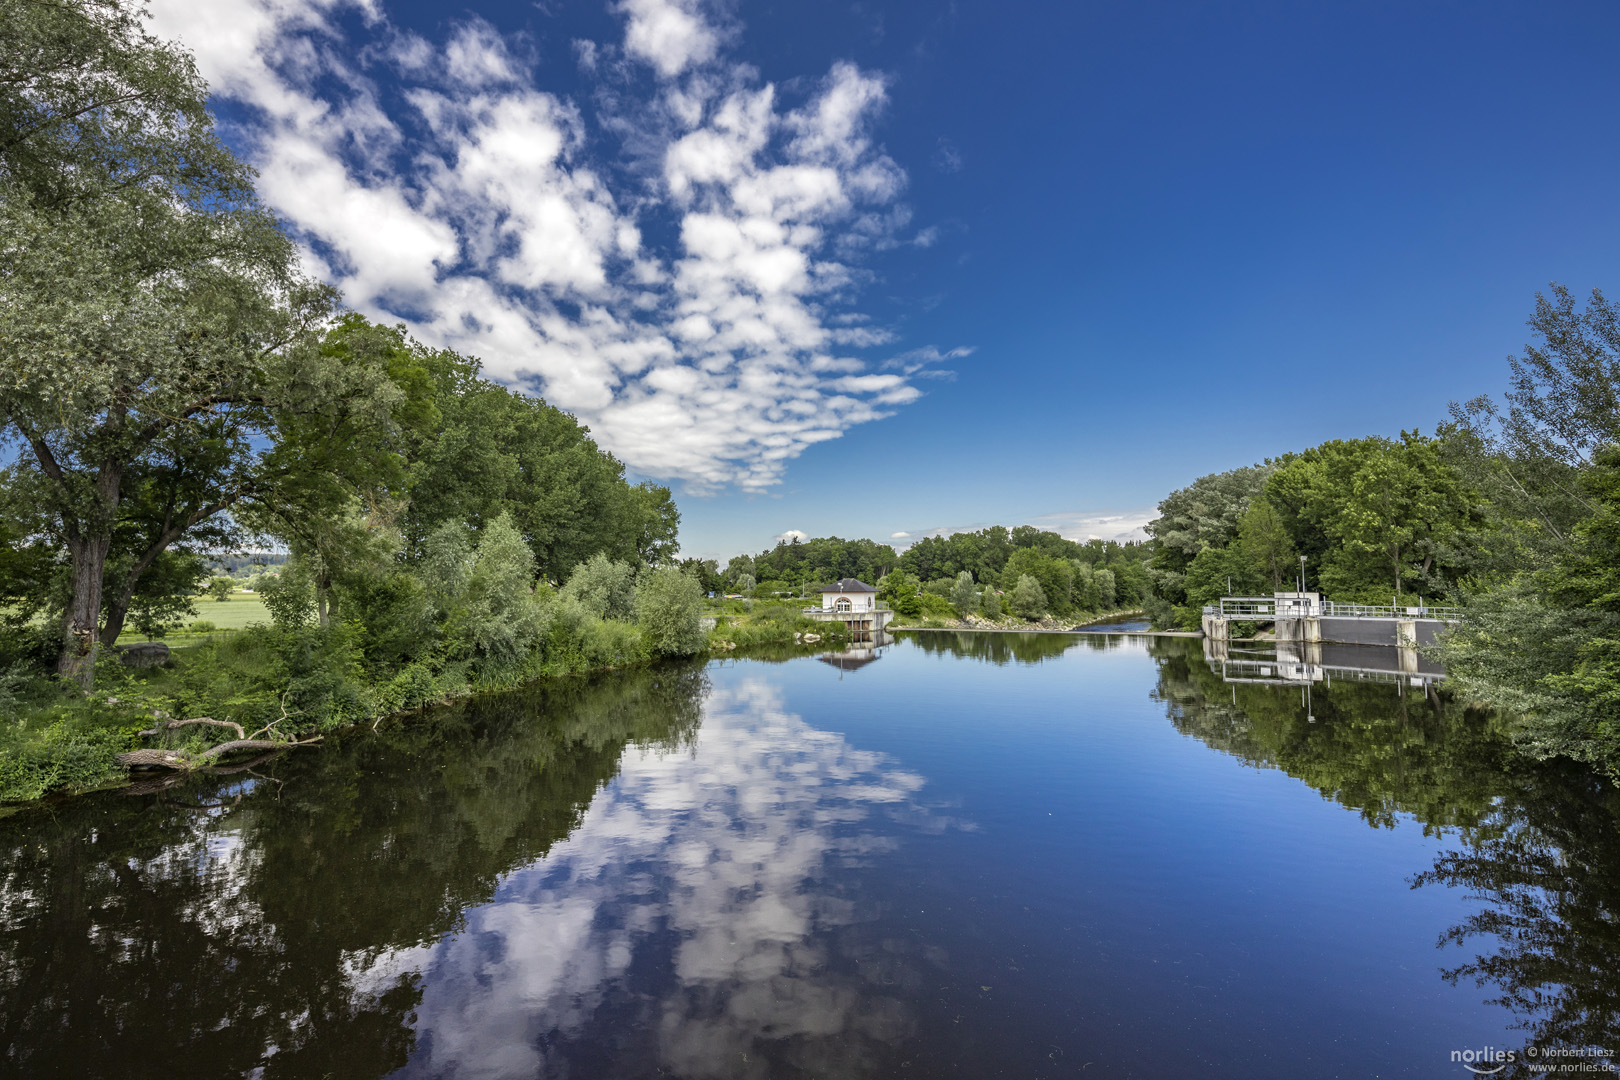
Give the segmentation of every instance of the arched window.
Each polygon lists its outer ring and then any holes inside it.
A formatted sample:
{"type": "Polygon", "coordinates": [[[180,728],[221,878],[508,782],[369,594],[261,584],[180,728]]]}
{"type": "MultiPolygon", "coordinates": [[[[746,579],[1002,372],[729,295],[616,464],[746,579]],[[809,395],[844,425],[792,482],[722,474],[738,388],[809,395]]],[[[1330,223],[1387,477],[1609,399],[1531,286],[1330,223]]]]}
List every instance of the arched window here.
{"type": "Polygon", "coordinates": [[[840,597],[835,601],[834,610],[841,612],[849,611],[853,608],[849,597],[840,597]]]}

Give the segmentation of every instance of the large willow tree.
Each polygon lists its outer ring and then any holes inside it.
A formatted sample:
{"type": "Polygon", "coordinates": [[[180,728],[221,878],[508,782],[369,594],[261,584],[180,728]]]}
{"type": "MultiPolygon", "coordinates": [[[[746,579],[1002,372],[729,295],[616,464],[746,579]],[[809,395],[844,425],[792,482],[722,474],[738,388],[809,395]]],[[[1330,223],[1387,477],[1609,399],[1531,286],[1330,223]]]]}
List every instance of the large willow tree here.
{"type": "Polygon", "coordinates": [[[108,0],[0,0],[0,417],[5,438],[23,446],[21,469],[34,470],[40,528],[62,544],[72,567],[59,670],[89,686],[109,552],[136,478],[150,479],[155,457],[167,462],[195,461],[184,497],[169,502],[122,574],[121,593],[173,542],[265,483],[254,437],[273,423],[272,406],[302,399],[313,407],[349,393],[325,374],[307,341],[333,305],[330,291],[299,276],[293,243],[254,196],[251,170],[219,142],[207,106],[207,88],[184,50],[146,34],[139,10],[108,0]]]}

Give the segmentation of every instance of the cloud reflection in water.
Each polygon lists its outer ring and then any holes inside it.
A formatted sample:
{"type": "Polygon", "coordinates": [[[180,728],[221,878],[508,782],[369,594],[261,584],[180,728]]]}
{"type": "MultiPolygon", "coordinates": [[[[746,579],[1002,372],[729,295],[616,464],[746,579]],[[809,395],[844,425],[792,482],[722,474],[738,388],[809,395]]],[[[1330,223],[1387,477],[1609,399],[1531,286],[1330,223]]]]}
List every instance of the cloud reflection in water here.
{"type": "Polygon", "coordinates": [[[395,954],[372,967],[370,978],[392,977],[405,968],[422,969],[426,986],[416,1021],[417,1047],[401,1076],[503,1077],[584,1075],[609,1067],[614,1074],[761,1078],[782,1068],[846,1074],[868,1070],[911,1032],[912,1018],[901,998],[916,986],[920,945],[881,938],[877,904],[841,894],[838,870],[863,865],[896,845],[884,826],[935,830],[948,824],[913,802],[924,781],[883,754],[856,750],[839,734],[816,730],[784,709],[777,689],[757,678],[711,693],[697,748],[690,755],[627,751],[618,778],[599,794],[576,831],[542,860],[508,874],[491,903],[467,911],[464,929],[424,953],[395,954]]]}

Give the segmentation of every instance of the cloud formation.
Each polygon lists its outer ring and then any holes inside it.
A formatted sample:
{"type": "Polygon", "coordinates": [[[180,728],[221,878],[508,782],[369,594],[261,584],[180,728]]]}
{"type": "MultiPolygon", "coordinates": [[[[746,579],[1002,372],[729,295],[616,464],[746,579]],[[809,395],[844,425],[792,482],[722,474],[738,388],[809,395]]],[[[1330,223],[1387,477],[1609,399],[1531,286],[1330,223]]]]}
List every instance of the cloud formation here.
{"type": "Polygon", "coordinates": [[[536,84],[523,46],[476,17],[462,20],[438,42],[393,26],[380,0],[155,0],[153,29],[187,43],[215,91],[238,106],[264,198],[300,233],[311,270],[341,287],[349,304],[377,319],[404,320],[421,339],[482,358],[489,376],[542,395],[590,424],[600,442],[640,474],[684,480],[690,490],[765,489],[806,449],[915,400],[927,364],[961,353],[917,350],[875,370],[851,351],[883,346],[891,336],[847,307],[859,284],[862,253],[893,245],[908,216],[899,201],[907,179],[871,133],[888,97],[883,77],[841,61],[796,102],[724,54],[732,29],[715,24],[695,0],[624,0],[611,8],[624,22],[623,42],[575,42],[580,68],[616,80],[593,112],[536,84]],[[626,150],[604,159],[605,130],[626,150]]]}

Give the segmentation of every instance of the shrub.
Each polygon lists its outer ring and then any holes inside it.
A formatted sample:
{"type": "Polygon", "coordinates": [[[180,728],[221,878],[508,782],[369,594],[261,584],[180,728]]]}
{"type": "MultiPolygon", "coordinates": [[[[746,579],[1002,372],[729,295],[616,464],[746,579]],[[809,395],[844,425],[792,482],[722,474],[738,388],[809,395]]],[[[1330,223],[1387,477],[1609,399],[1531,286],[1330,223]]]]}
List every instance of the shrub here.
{"type": "Polygon", "coordinates": [[[199,634],[207,634],[215,632],[217,628],[216,624],[208,620],[195,620],[188,627],[189,632],[199,634]]]}
{"type": "Polygon", "coordinates": [[[647,648],[654,655],[692,656],[705,647],[705,635],[701,627],[702,593],[696,580],[677,567],[666,567],[645,573],[635,591],[636,616],[647,648]]]}
{"type": "Polygon", "coordinates": [[[631,620],[635,613],[635,592],[633,571],[628,563],[610,560],[605,554],[599,552],[577,566],[561,590],[561,596],[578,602],[598,618],[631,620]]]}
{"type": "Polygon", "coordinates": [[[296,630],[309,626],[315,619],[315,600],[313,584],[302,566],[290,561],[278,575],[261,579],[260,595],[276,627],[288,630],[296,630]]]}

